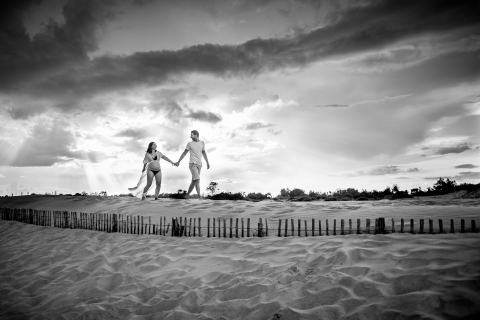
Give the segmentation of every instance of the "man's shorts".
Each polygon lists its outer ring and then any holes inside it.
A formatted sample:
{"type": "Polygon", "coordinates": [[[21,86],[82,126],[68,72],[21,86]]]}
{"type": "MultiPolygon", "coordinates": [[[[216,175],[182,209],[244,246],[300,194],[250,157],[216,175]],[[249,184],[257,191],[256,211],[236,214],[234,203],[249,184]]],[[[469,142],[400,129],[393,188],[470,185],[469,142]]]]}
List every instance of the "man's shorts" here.
{"type": "Polygon", "coordinates": [[[198,165],[193,163],[189,163],[189,168],[191,172],[192,176],[192,180],[196,180],[200,179],[201,165],[198,165]]]}

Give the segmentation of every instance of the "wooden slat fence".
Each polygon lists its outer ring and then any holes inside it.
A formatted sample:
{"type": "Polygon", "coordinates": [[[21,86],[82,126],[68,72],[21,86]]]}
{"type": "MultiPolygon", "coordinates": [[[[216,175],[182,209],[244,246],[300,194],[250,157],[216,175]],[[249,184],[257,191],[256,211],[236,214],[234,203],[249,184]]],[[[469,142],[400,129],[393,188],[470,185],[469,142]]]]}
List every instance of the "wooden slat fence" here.
{"type": "Polygon", "coordinates": [[[0,208],[1,220],[12,220],[30,224],[60,228],[81,229],[109,232],[132,234],[138,234],[185,237],[215,237],[232,238],[276,236],[280,237],[301,236],[320,236],[362,234],[385,234],[397,232],[402,233],[421,234],[467,233],[475,233],[479,231],[476,226],[476,221],[472,219],[468,226],[465,219],[460,219],[460,228],[454,228],[459,225],[452,219],[444,225],[442,219],[419,219],[418,224],[413,219],[407,220],[400,218],[399,230],[394,218],[388,221],[384,218],[368,219],[363,220],[359,219],[332,219],[318,220],[314,219],[310,221],[298,219],[295,224],[295,219],[280,219],[272,221],[278,226],[274,229],[269,227],[267,218],[259,218],[257,225],[253,226],[250,218],[237,218],[224,219],[220,218],[208,218],[202,226],[202,218],[188,218],[184,217],[167,219],[166,217],[161,217],[154,223],[150,216],[147,221],[140,215],[134,216],[111,213],[89,213],[62,211],[55,211],[15,208],[0,208]],[[337,225],[337,220],[341,221],[337,225]]]}

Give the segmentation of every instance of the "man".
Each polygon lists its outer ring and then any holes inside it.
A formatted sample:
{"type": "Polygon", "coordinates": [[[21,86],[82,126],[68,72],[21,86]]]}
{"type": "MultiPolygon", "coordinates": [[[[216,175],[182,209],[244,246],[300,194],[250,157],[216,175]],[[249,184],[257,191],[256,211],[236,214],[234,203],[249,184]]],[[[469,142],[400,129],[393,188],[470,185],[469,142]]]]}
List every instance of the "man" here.
{"type": "Polygon", "coordinates": [[[190,155],[189,168],[191,172],[192,176],[192,180],[188,190],[187,199],[195,186],[199,199],[202,199],[200,193],[200,174],[202,166],[202,154],[207,164],[207,169],[211,168],[210,167],[207,155],[205,149],[205,143],[199,140],[199,132],[196,130],[192,130],[190,136],[192,140],[187,144],[186,148],[180,157],[180,159],[174,164],[178,167],[181,161],[190,150],[190,155]]]}

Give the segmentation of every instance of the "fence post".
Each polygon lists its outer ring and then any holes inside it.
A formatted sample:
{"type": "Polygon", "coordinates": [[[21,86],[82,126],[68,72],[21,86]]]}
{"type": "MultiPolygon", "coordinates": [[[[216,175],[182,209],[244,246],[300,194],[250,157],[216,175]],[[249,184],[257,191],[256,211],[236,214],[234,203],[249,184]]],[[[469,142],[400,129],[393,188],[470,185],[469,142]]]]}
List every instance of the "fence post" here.
{"type": "Polygon", "coordinates": [[[238,228],[239,222],[238,218],[236,218],[235,227],[235,237],[238,238],[239,238],[238,228]]]}
{"type": "Polygon", "coordinates": [[[244,235],[244,218],[241,218],[241,236],[243,239],[244,235]]]}
{"type": "Polygon", "coordinates": [[[278,237],[282,236],[281,235],[281,229],[282,219],[279,219],[278,230],[278,237]]]}
{"type": "Polygon", "coordinates": [[[223,230],[224,228],[223,233],[223,237],[226,238],[226,227],[227,229],[226,225],[226,221],[227,220],[223,219],[223,228],[224,226],[223,230]]]}
{"type": "Polygon", "coordinates": [[[230,218],[230,227],[229,238],[232,238],[233,236],[233,218],[230,218]]]}
{"type": "Polygon", "coordinates": [[[443,223],[442,219],[438,219],[439,227],[439,233],[443,234],[444,232],[443,227],[443,223]]]}
{"type": "Polygon", "coordinates": [[[349,234],[352,234],[352,219],[349,219],[349,234]]]}
{"type": "Polygon", "coordinates": [[[429,233],[432,234],[433,234],[433,220],[431,219],[429,219],[429,233]]]}
{"type": "Polygon", "coordinates": [[[344,219],[341,219],[341,235],[344,235],[344,219]]]}
{"type": "Polygon", "coordinates": [[[312,236],[315,236],[314,230],[315,224],[315,219],[312,218],[312,236]]]}
{"type": "Polygon", "coordinates": [[[424,219],[420,219],[420,234],[423,234],[424,230],[424,219]]]}
{"type": "Polygon", "coordinates": [[[267,218],[265,218],[265,236],[269,237],[268,236],[268,225],[267,218]]]}
{"type": "Polygon", "coordinates": [[[216,230],[215,218],[212,218],[212,237],[216,237],[216,232],[215,228],[216,230]]]}
{"type": "Polygon", "coordinates": [[[334,235],[336,235],[336,219],[334,219],[333,236],[334,235]]]}
{"type": "Polygon", "coordinates": [[[414,234],[414,219],[411,219],[410,222],[410,230],[411,234],[414,234]]]}
{"type": "Polygon", "coordinates": [[[200,237],[202,236],[201,231],[201,219],[199,216],[198,221],[198,229],[199,237],[200,237]]]}
{"type": "Polygon", "coordinates": [[[385,234],[386,232],[386,227],[385,218],[378,218],[378,230],[380,234],[385,234]]]}
{"type": "Polygon", "coordinates": [[[297,219],[298,225],[298,236],[301,236],[301,220],[299,219],[297,219]]]}
{"type": "Polygon", "coordinates": [[[395,233],[395,227],[394,218],[392,218],[391,222],[392,220],[392,233],[395,233]]]}
{"type": "Polygon", "coordinates": [[[366,233],[369,234],[370,232],[370,219],[366,219],[366,233]]]}
{"type": "Polygon", "coordinates": [[[207,236],[209,239],[210,235],[210,218],[207,218],[207,236]]]}
{"type": "Polygon", "coordinates": [[[319,236],[323,236],[322,235],[321,229],[322,231],[321,224],[321,219],[319,219],[319,236]]]}
{"type": "Polygon", "coordinates": [[[308,221],[304,220],[305,232],[305,236],[308,237],[308,235],[307,222],[308,221]]]}
{"type": "Polygon", "coordinates": [[[461,233],[465,233],[465,220],[463,219],[461,219],[461,233]]]}
{"type": "Polygon", "coordinates": [[[194,222],[193,229],[193,235],[195,238],[196,234],[196,219],[198,218],[194,218],[193,221],[194,222]]]}
{"type": "Polygon", "coordinates": [[[259,218],[258,229],[258,237],[263,237],[264,233],[263,235],[263,227],[262,218],[259,218]]]}
{"type": "Polygon", "coordinates": [[[247,218],[247,237],[250,237],[250,218],[247,218]]]}
{"type": "Polygon", "coordinates": [[[471,220],[471,231],[472,233],[476,233],[476,222],[475,220],[471,220]]]}
{"type": "Polygon", "coordinates": [[[329,236],[329,226],[328,219],[326,219],[326,235],[329,236]]]}
{"type": "Polygon", "coordinates": [[[294,219],[291,219],[291,226],[292,236],[294,236],[294,219]]]}

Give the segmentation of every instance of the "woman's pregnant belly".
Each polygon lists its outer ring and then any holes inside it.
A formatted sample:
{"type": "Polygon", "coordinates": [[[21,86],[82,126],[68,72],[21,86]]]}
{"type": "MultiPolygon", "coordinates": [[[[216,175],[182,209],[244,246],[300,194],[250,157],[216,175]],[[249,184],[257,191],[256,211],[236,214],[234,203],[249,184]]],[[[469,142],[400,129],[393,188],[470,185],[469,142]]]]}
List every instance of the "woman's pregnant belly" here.
{"type": "Polygon", "coordinates": [[[148,169],[149,167],[149,170],[155,171],[159,171],[160,169],[160,165],[158,161],[155,160],[150,163],[148,169]]]}

